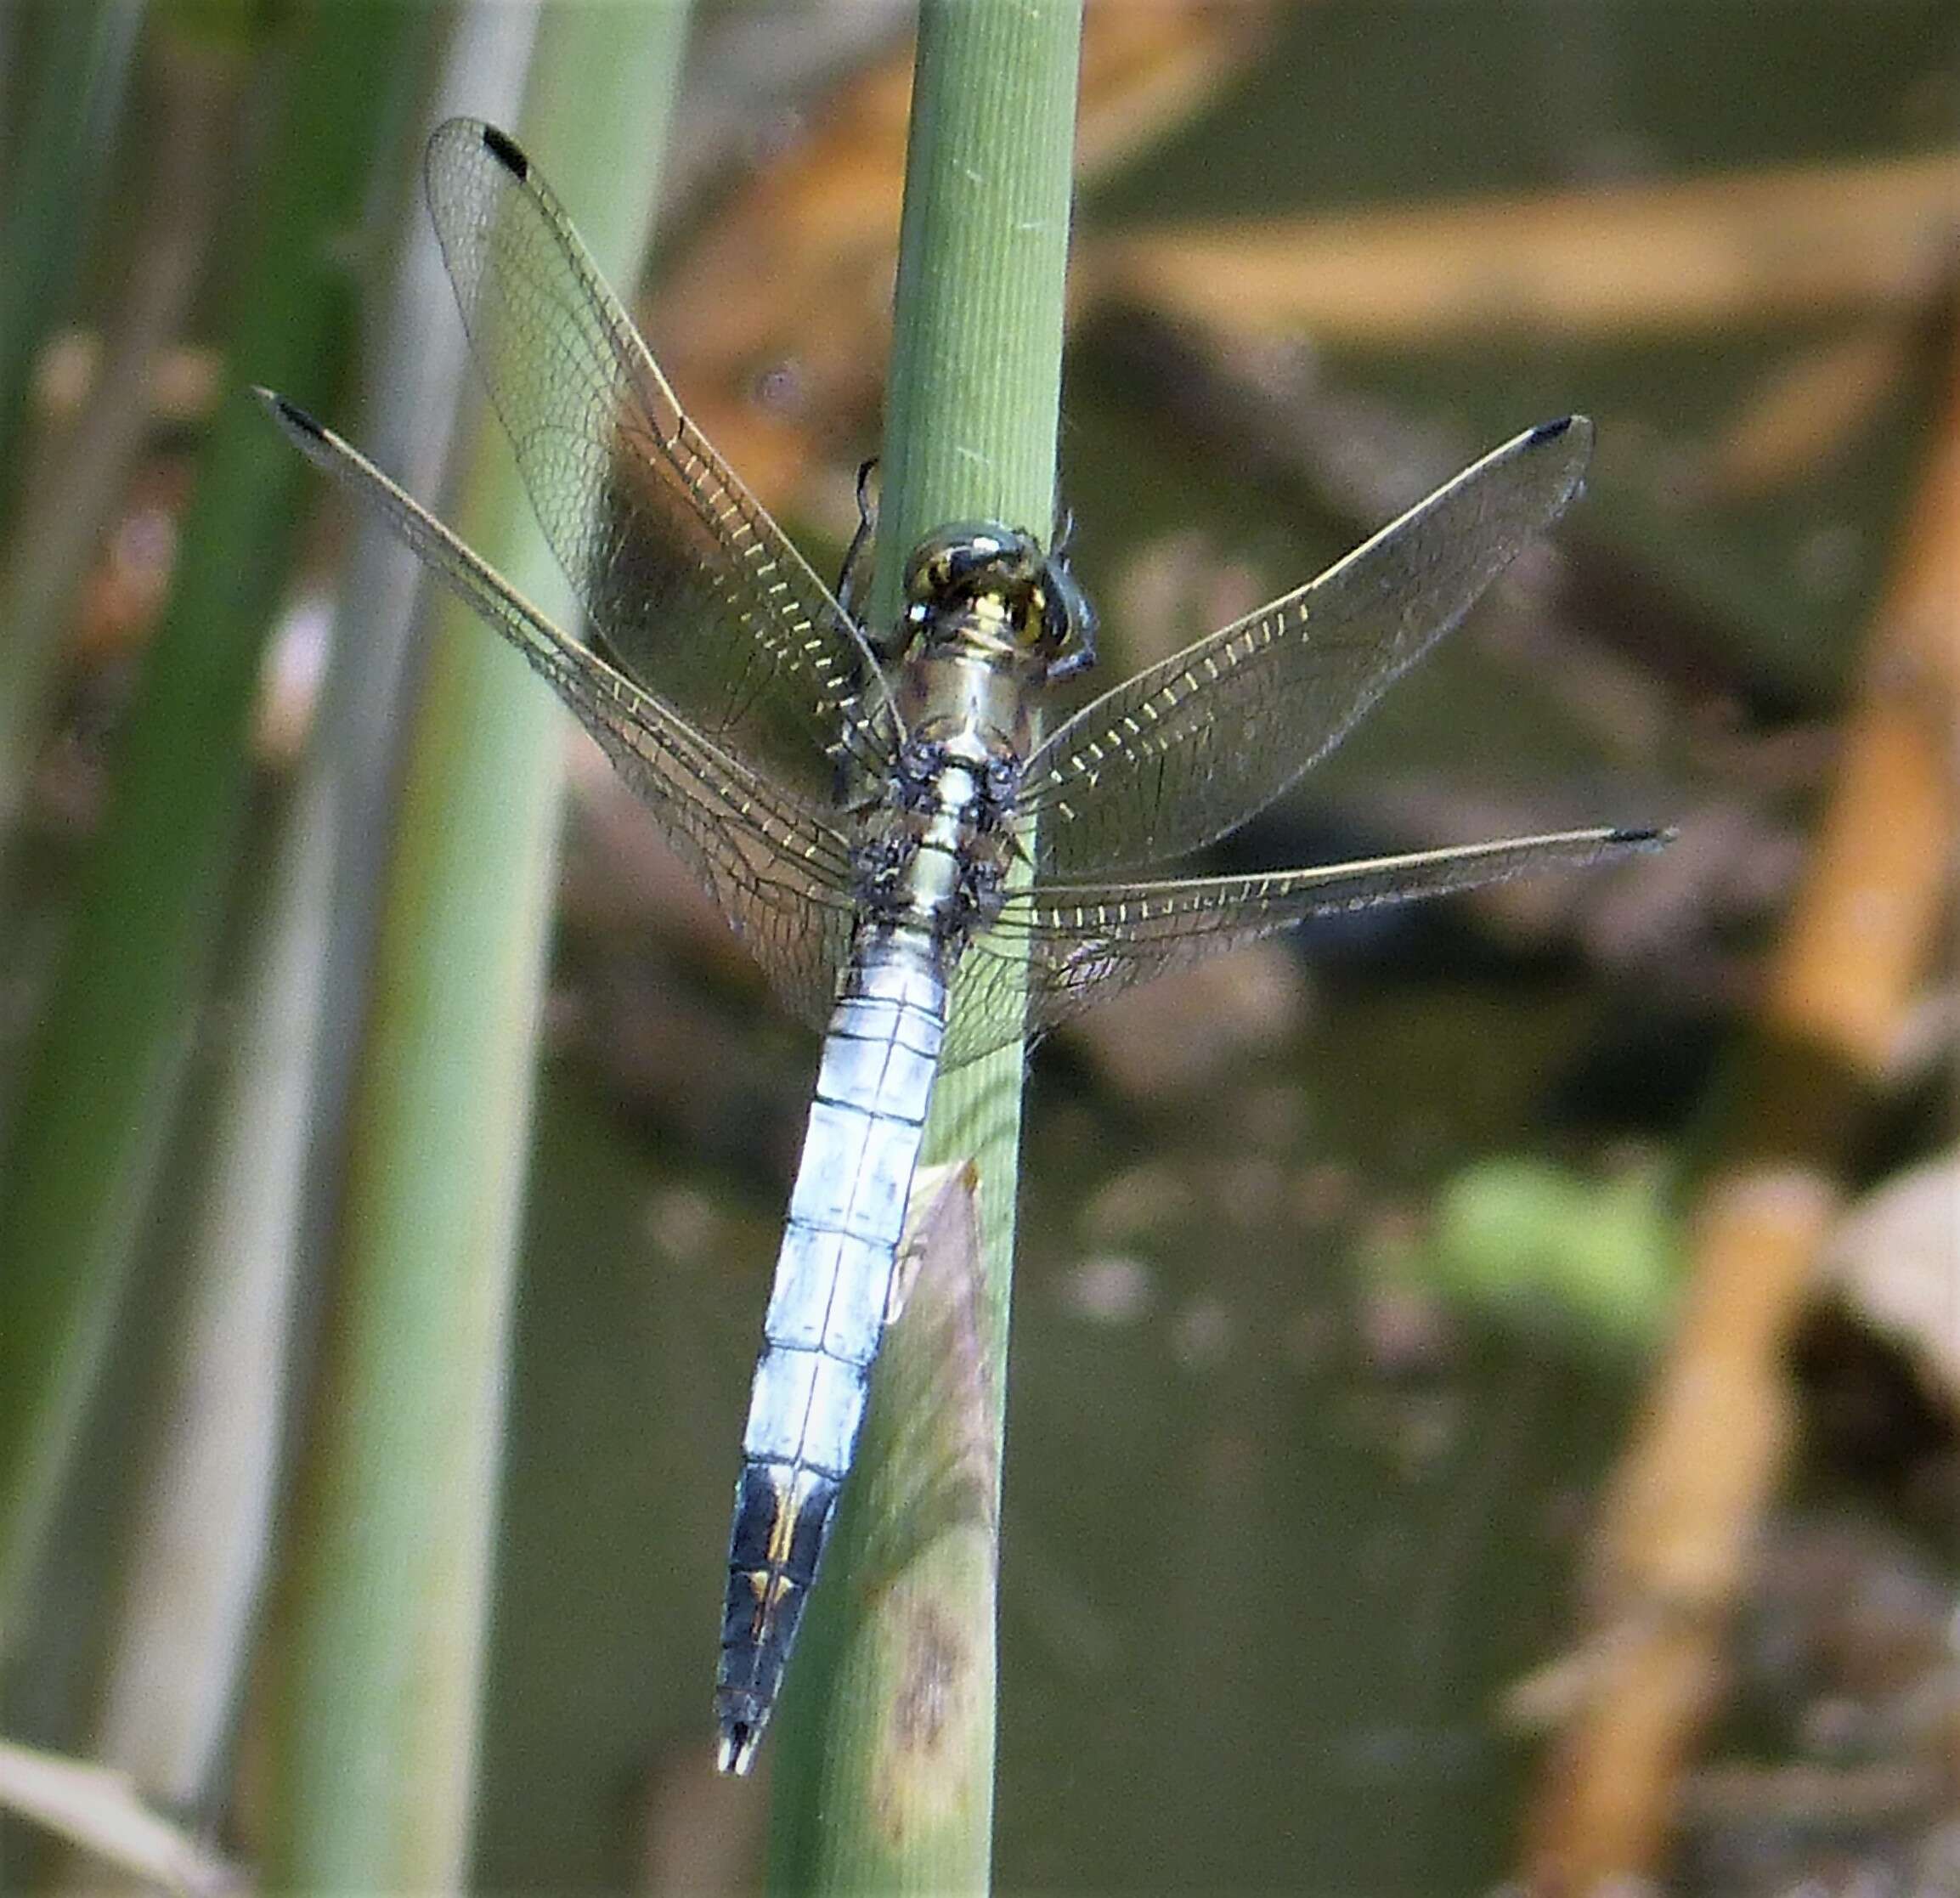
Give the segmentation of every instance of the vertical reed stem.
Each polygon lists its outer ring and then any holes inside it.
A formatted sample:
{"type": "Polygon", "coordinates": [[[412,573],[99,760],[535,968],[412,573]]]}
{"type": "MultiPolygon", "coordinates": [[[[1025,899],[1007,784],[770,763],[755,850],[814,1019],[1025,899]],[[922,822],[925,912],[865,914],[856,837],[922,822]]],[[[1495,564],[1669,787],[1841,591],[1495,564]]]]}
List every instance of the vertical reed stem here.
{"type": "MultiPolygon", "coordinates": [[[[957,1220],[933,1242],[928,1271],[950,1276],[890,1335],[855,1475],[779,1721],[771,1883],[807,1890],[980,1891],[990,1877],[996,1686],[995,1634],[997,1500],[1023,1059],[1019,1044],[940,1080],[925,1158],[973,1163],[977,1172],[978,1251],[961,1240],[957,1220]]],[[[890,623],[907,551],[940,524],[984,517],[1047,534],[1052,521],[1081,11],[1079,0],[929,0],[922,6],[900,251],[873,619],[890,623]]]]}

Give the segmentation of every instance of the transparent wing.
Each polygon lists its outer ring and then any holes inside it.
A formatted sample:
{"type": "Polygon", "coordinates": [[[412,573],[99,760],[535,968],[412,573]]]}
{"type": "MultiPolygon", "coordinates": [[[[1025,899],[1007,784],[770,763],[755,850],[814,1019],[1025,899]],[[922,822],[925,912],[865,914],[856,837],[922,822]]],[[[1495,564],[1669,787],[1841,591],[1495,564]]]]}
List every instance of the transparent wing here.
{"type": "Polygon", "coordinates": [[[345,441],[283,399],[258,391],[283,431],[309,459],[378,511],[432,571],[519,651],[596,738],[728,916],[789,1007],[806,1021],[822,1026],[833,999],[837,972],[849,949],[853,915],[850,846],[843,833],[795,796],[784,792],[703,737],[664,703],[556,627],[469,548],[345,441]]]}
{"type": "Polygon", "coordinates": [[[1591,423],[1573,416],[1522,435],[1485,457],[1313,582],[1150,668],[1093,702],[1055,731],[1030,757],[1017,808],[1038,818],[1037,865],[1049,876],[1100,873],[1171,857],[1215,840],[1261,810],[1340,740],[1388,686],[1457,624],[1504,566],[1557,516],[1579,489],[1591,448],[1591,423]]]}
{"type": "Polygon", "coordinates": [[[813,799],[827,794],[839,753],[874,774],[890,755],[896,726],[883,679],[860,633],[789,541],[686,416],[627,315],[599,275],[560,204],[511,140],[476,120],[450,119],[432,135],[424,167],[430,211],[472,349],[543,528],[610,655],[720,748],[813,799]]]}
{"type": "Polygon", "coordinates": [[[949,1065],[969,1060],[1023,1036],[1031,1040],[1106,997],[1316,916],[1461,891],[1527,873],[1589,865],[1664,843],[1665,833],[1647,830],[1594,828],[1284,872],[1144,883],[1039,885],[1010,895],[993,930],[969,948],[959,972],[958,1003],[942,1057],[949,1065]]]}

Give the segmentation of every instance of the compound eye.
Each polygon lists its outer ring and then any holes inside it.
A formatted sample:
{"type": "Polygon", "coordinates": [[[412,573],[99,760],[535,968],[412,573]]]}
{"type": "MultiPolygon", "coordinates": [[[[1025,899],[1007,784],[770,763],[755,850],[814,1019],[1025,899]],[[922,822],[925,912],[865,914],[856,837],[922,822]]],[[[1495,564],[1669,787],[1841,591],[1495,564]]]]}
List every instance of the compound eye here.
{"type": "Polygon", "coordinates": [[[911,555],[906,568],[904,588],[908,603],[914,607],[924,604],[942,590],[943,551],[938,536],[923,542],[911,555]]]}
{"type": "Polygon", "coordinates": [[[985,523],[957,525],[941,529],[922,542],[909,558],[906,573],[906,590],[908,602],[926,603],[956,597],[969,588],[974,579],[998,563],[1008,545],[1003,531],[985,523]]]}

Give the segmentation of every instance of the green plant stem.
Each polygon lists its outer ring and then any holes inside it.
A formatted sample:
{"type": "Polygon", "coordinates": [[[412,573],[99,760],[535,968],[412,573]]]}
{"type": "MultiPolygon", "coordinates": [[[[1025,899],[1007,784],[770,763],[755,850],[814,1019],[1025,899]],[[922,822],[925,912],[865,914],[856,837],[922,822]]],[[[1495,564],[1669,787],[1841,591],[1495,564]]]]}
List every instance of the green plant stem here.
{"type": "MultiPolygon", "coordinates": [[[[151,28],[142,111],[154,121],[157,152],[122,259],[120,293],[102,321],[97,370],[84,404],[50,454],[36,457],[37,467],[13,516],[0,568],[0,826],[11,831],[25,787],[46,740],[67,629],[85,579],[97,560],[151,426],[155,355],[182,331],[202,275],[229,175],[228,150],[237,139],[246,64],[234,49],[169,31],[167,13],[151,28]]],[[[36,325],[17,337],[0,309],[0,332],[10,348],[44,342],[36,325]]],[[[33,307],[36,318],[48,319],[53,299],[33,307]]],[[[88,221],[71,212],[71,229],[88,221]]],[[[0,284],[8,280],[0,256],[0,284]]]]}
{"type": "Polygon", "coordinates": [[[71,317],[71,300],[98,213],[122,103],[133,69],[139,10],[114,0],[72,0],[72,3],[48,10],[31,35],[24,8],[13,29],[16,43],[31,40],[36,54],[27,78],[4,219],[0,219],[0,515],[10,518],[22,466],[24,428],[34,369],[50,332],[71,317]]]}
{"type": "Polygon", "coordinates": [[[268,428],[243,384],[263,376],[318,404],[343,335],[348,287],[336,246],[358,215],[376,127],[425,10],[415,4],[315,7],[302,14],[291,50],[292,92],[262,167],[266,183],[227,357],[229,386],[205,451],[178,556],[172,596],[123,735],[110,807],[91,860],[64,963],[11,1114],[8,1142],[0,1158],[0,1623],[9,1627],[71,1458],[139,1234],[220,933],[245,812],[250,722],[263,646],[282,592],[306,472],[268,428]]]}
{"type": "MultiPolygon", "coordinates": [[[[856,1470],[778,1724],[771,1884],[794,1890],[983,1890],[991,1870],[997,1494],[1023,1063],[1019,1044],[940,1080],[927,1138],[926,1159],[976,1163],[981,1242],[971,1326],[900,1323],[890,1333],[856,1470]],[[974,1415],[946,1405],[944,1431],[907,1429],[892,1392],[943,1387],[948,1379],[983,1393],[985,1447],[974,1443],[974,1415]],[[973,1505],[934,1518],[929,1534],[907,1518],[922,1497],[962,1493],[973,1505]],[[964,1365],[911,1362],[951,1348],[978,1359],[964,1365]],[[947,1477],[980,1468],[984,1494],[947,1477]]],[[[873,619],[895,615],[905,553],[947,521],[989,517],[1046,535],[1052,521],[1080,25],[1080,0],[929,0],[922,7],[898,271],[873,619]]]]}
{"type": "MultiPolygon", "coordinates": [[[[91,1758],[125,1772],[146,1795],[175,1811],[209,1810],[225,1770],[273,1555],[292,1396],[311,1388],[293,1333],[308,1268],[320,1263],[342,1181],[345,1057],[365,1014],[386,840],[398,793],[395,765],[412,707],[405,648],[420,627],[415,566],[380,519],[353,522],[329,654],[302,756],[285,793],[239,950],[225,1041],[210,1081],[208,1161],[173,1168],[167,1187],[196,1209],[180,1251],[172,1322],[150,1341],[157,1413],[123,1565],[126,1580],[103,1669],[91,1758]]],[[[390,220],[398,235],[376,302],[355,437],[417,493],[438,490],[469,367],[461,330],[417,203],[390,220]]],[[[447,38],[430,113],[453,101],[514,122],[536,24],[523,14],[477,7],[464,10],[447,38]]],[[[426,129],[420,112],[390,140],[409,207],[409,155],[426,129]]],[[[71,1883],[100,1889],[100,1867],[87,1867],[71,1883]]]]}
{"type": "MultiPolygon", "coordinates": [[[[509,1322],[555,852],[562,715],[521,662],[459,606],[443,614],[416,724],[383,913],[370,1035],[357,1075],[335,1311],[325,1378],[303,1475],[285,1607],[268,1883],[293,1890],[435,1892],[461,1887],[473,1794],[509,1322]]],[[[686,10],[673,0],[661,6],[582,8],[549,15],[541,30],[522,133],[614,280],[630,284],[652,204],[653,160],[678,65],[686,10]]],[[[570,601],[532,522],[506,444],[485,434],[457,524],[534,601],[569,614],[570,601]]]]}

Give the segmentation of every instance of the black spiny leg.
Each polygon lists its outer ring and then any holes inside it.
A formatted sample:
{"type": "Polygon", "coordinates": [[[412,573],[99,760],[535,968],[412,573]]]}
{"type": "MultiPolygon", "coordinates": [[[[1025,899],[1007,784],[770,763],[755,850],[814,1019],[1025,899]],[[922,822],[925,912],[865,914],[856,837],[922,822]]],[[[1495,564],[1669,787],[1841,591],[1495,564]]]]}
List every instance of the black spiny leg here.
{"type": "Polygon", "coordinates": [[[1093,667],[1096,662],[1095,629],[1093,624],[1082,630],[1072,650],[1050,664],[1043,676],[1045,682],[1051,685],[1064,681],[1093,667]]]}
{"type": "MultiPolygon", "coordinates": [[[[878,464],[875,456],[861,463],[855,486],[860,520],[842,562],[834,596],[847,621],[856,626],[863,644],[881,668],[889,668],[895,660],[890,641],[864,624],[858,609],[858,598],[870,566],[878,509],[871,492],[871,478],[878,464]]],[[[880,786],[867,782],[866,775],[845,754],[835,754],[834,794],[839,808],[854,812],[867,809],[880,794],[880,786]]],[[[859,680],[860,693],[870,687],[870,680],[859,680]]]]}
{"type": "Polygon", "coordinates": [[[1048,557],[1048,584],[1062,590],[1072,633],[1065,649],[1048,665],[1043,679],[1050,685],[1064,681],[1095,665],[1098,616],[1087,598],[1075,581],[1068,561],[1069,548],[1074,536],[1076,523],[1072,510],[1059,506],[1048,557]]]}
{"type": "Polygon", "coordinates": [[[836,593],[838,602],[853,621],[861,620],[856,602],[863,573],[867,564],[876,523],[876,507],[870,493],[870,478],[877,465],[876,458],[866,459],[858,470],[856,491],[860,520],[842,562],[836,593]]]}

